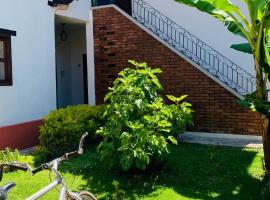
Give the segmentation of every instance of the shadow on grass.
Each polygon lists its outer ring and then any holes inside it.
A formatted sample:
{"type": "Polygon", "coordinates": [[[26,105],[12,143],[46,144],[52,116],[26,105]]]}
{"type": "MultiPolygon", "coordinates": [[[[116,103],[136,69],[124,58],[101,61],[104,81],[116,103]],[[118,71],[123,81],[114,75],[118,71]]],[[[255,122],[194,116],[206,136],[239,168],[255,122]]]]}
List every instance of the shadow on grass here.
{"type": "MultiPolygon", "coordinates": [[[[155,199],[171,199],[158,192],[169,188],[172,193],[180,194],[177,198],[172,200],[181,199],[180,195],[187,198],[208,200],[215,199],[227,199],[225,200],[242,199],[246,200],[251,199],[270,199],[270,179],[263,179],[262,159],[262,153],[255,150],[245,150],[238,148],[225,148],[201,145],[181,144],[177,147],[173,148],[164,167],[160,170],[156,170],[151,173],[132,174],[120,172],[115,170],[109,170],[99,161],[94,149],[89,150],[85,155],[75,160],[72,164],[72,170],[70,172],[76,175],[82,175],[87,184],[80,186],[80,189],[90,190],[101,199],[110,199],[114,189],[112,185],[113,180],[119,181],[121,189],[125,191],[125,199],[140,199],[146,196],[155,199]]],[[[63,167],[64,172],[67,168],[63,167]]]]}

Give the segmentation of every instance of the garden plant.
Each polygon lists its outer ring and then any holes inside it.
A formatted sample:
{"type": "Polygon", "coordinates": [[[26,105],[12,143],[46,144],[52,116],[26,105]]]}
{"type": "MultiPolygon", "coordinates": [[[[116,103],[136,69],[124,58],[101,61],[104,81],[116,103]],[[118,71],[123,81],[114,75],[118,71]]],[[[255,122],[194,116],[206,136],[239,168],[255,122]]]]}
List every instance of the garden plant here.
{"type": "Polygon", "coordinates": [[[77,148],[77,143],[73,142],[79,140],[81,136],[84,132],[89,132],[88,141],[93,143],[97,142],[95,133],[98,128],[102,125],[102,116],[105,107],[102,105],[98,106],[80,105],[70,106],[50,112],[44,119],[44,123],[40,130],[40,140],[41,146],[37,153],[37,162],[46,160],[52,157],[58,156],[66,152],[71,151],[77,148]]]}
{"type": "Polygon", "coordinates": [[[162,87],[156,75],[161,73],[161,70],[157,68],[153,69],[148,67],[146,63],[138,63],[134,61],[129,61],[132,66],[121,71],[118,78],[114,81],[113,86],[105,97],[105,101],[108,105],[105,110],[104,116],[105,120],[105,125],[98,130],[97,134],[101,136],[103,140],[99,145],[97,149],[101,157],[101,160],[105,161],[110,167],[119,167],[125,170],[135,168],[143,170],[154,161],[160,161],[169,151],[169,144],[177,144],[176,135],[183,132],[187,125],[192,124],[192,115],[191,104],[182,101],[187,97],[185,95],[178,98],[171,95],[167,96],[173,103],[167,106],[162,96],[157,93],[162,91],[162,87]]]}
{"type": "Polygon", "coordinates": [[[239,9],[239,7],[228,0],[176,0],[176,1],[196,8],[201,11],[209,14],[224,23],[228,30],[234,34],[242,37],[247,40],[247,43],[241,44],[233,44],[231,47],[241,52],[253,54],[255,63],[256,77],[256,93],[249,95],[247,95],[244,101],[241,101],[241,104],[250,108],[251,110],[259,112],[261,116],[261,121],[264,152],[265,168],[267,173],[270,174],[270,125],[269,127],[270,113],[269,90],[267,87],[270,79],[269,72],[270,74],[270,56],[269,52],[270,48],[269,38],[270,34],[270,0],[242,0],[246,5],[248,13],[248,17],[246,17],[243,10],[239,9]]]}

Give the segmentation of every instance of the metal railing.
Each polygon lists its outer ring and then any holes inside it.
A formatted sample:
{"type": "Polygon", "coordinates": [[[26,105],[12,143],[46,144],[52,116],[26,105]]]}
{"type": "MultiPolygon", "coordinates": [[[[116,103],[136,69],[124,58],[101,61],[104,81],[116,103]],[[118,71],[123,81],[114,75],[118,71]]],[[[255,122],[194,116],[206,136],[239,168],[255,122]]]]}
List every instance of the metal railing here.
{"type": "Polygon", "coordinates": [[[132,17],[134,18],[148,29],[165,41],[171,46],[183,54],[204,69],[234,90],[240,94],[245,95],[254,92],[256,80],[254,76],[238,66],[230,60],[196,37],[180,26],[163,14],[142,0],[132,0],[132,17]]]}

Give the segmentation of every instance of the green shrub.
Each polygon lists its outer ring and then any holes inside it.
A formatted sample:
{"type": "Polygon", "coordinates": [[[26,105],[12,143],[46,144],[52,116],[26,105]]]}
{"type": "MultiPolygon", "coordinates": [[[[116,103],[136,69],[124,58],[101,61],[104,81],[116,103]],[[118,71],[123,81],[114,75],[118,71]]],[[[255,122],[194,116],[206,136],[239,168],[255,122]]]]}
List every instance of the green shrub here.
{"type": "Polygon", "coordinates": [[[6,150],[1,150],[0,153],[0,163],[5,163],[18,161],[19,159],[20,154],[18,150],[16,149],[17,150],[12,150],[8,148],[4,149],[6,150]]]}
{"type": "Polygon", "coordinates": [[[114,166],[121,167],[124,171],[132,168],[145,169],[153,159],[162,159],[163,155],[168,154],[168,143],[178,144],[173,134],[183,132],[187,124],[192,124],[190,104],[185,102],[180,103],[186,96],[178,98],[171,96],[167,97],[176,104],[166,105],[162,97],[157,94],[162,88],[156,74],[161,73],[161,69],[152,69],[148,67],[146,63],[137,63],[134,61],[129,61],[136,68],[127,68],[119,73],[120,77],[115,80],[113,86],[105,97],[105,101],[109,103],[104,114],[106,120],[105,125],[98,130],[97,134],[103,137],[103,141],[99,145],[97,150],[101,156],[101,160],[106,161],[110,168],[114,166]]]}
{"type": "Polygon", "coordinates": [[[53,157],[53,156],[49,150],[46,147],[40,146],[33,152],[34,160],[34,164],[38,166],[44,163],[45,162],[46,162],[53,157]]]}
{"type": "Polygon", "coordinates": [[[53,111],[46,116],[44,120],[44,123],[40,130],[40,137],[41,147],[39,151],[43,157],[50,156],[57,156],[66,152],[74,150],[78,148],[79,139],[83,133],[88,132],[89,134],[88,139],[94,141],[96,138],[95,131],[102,125],[102,121],[101,117],[104,111],[104,106],[97,106],[79,105],[74,106],[69,106],[65,108],[53,111]]]}

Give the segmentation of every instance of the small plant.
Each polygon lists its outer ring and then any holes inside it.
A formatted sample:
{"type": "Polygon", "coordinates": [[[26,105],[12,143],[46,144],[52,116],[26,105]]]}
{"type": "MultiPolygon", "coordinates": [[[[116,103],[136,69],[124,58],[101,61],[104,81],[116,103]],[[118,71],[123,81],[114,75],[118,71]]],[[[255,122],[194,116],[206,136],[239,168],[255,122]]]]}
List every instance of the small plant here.
{"type": "Polygon", "coordinates": [[[110,167],[117,166],[121,167],[124,171],[134,167],[143,170],[149,165],[152,159],[158,160],[162,159],[163,155],[169,152],[168,147],[168,143],[177,144],[177,141],[173,135],[177,133],[182,133],[187,125],[192,123],[191,108],[189,103],[181,103],[186,96],[179,97],[169,96],[167,97],[176,104],[166,105],[162,97],[158,93],[162,87],[156,75],[162,72],[159,68],[153,69],[148,67],[146,63],[138,63],[134,61],[129,61],[135,68],[127,68],[119,73],[120,77],[115,80],[113,86],[107,94],[104,100],[108,103],[104,115],[106,120],[105,125],[98,130],[97,134],[103,137],[103,141],[99,145],[97,149],[101,156],[101,160],[105,161],[110,167]]]}
{"type": "Polygon", "coordinates": [[[104,110],[104,106],[96,106],[80,105],[75,106],[69,106],[66,108],[52,111],[49,115],[45,117],[43,125],[40,130],[40,138],[41,146],[38,151],[41,155],[40,154],[40,159],[49,158],[53,156],[57,156],[69,151],[77,149],[79,139],[83,133],[88,132],[89,134],[88,140],[89,139],[94,142],[96,141],[96,137],[95,133],[98,128],[102,125],[102,117],[104,110]]]}
{"type": "Polygon", "coordinates": [[[30,164],[31,166],[34,163],[33,160],[32,156],[28,155],[24,155],[20,154],[19,150],[17,149],[13,150],[9,148],[7,148],[3,150],[0,150],[0,163],[4,163],[21,162],[26,162],[30,164]]]}
{"type": "Polygon", "coordinates": [[[0,163],[8,162],[6,163],[11,162],[18,161],[19,159],[20,154],[18,150],[17,149],[15,150],[11,150],[10,148],[6,148],[5,150],[0,151],[0,163]]]}
{"type": "Polygon", "coordinates": [[[125,193],[124,191],[120,189],[120,183],[118,181],[114,180],[112,183],[112,184],[114,187],[115,191],[113,195],[112,196],[113,200],[120,200],[124,199],[124,195],[125,193]]]}

